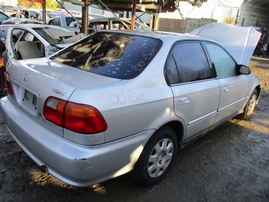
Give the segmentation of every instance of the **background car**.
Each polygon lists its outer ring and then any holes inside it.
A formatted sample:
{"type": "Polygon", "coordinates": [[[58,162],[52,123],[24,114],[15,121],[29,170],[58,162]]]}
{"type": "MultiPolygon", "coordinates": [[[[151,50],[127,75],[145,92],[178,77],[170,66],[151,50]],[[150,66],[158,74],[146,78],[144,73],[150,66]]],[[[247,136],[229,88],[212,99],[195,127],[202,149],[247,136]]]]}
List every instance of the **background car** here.
{"type": "MultiPolygon", "coordinates": [[[[29,19],[42,21],[43,19],[43,15],[42,11],[38,10],[30,9],[25,9],[21,8],[19,9],[13,14],[9,16],[19,18],[24,18],[29,19]]],[[[49,18],[49,17],[47,14],[46,17],[47,21],[49,18]]]]}
{"type": "MultiPolygon", "coordinates": [[[[129,30],[131,26],[131,19],[129,18],[125,18],[109,17],[106,17],[102,18],[98,18],[89,20],[89,23],[88,30],[104,29],[107,30],[119,30],[117,29],[124,30],[129,30]]],[[[135,23],[135,30],[151,31],[151,28],[149,27],[144,23],[136,20],[135,23]]]]}
{"type": "Polygon", "coordinates": [[[75,186],[82,187],[94,184],[123,174],[132,171],[132,176],[142,184],[151,185],[161,181],[169,170],[176,157],[177,150],[231,118],[238,115],[245,120],[251,116],[258,101],[261,89],[258,78],[250,72],[249,67],[237,64],[231,55],[219,44],[211,40],[194,36],[153,32],[119,31],[99,31],[79,41],[47,58],[13,61],[7,66],[5,75],[8,92],[8,96],[1,99],[0,106],[3,119],[11,135],[22,148],[37,164],[46,166],[51,174],[66,183],[75,186]]]}
{"type": "Polygon", "coordinates": [[[40,24],[17,24],[13,25],[0,25],[0,34],[2,39],[4,39],[6,50],[3,55],[4,57],[5,65],[15,59],[16,60],[26,59],[33,58],[47,57],[51,55],[61,49],[68,46],[72,43],[84,37],[82,33],[78,34],[69,30],[56,26],[52,26],[40,24]]]}
{"type": "Polygon", "coordinates": [[[42,21],[35,20],[23,18],[12,18],[10,19],[4,20],[2,23],[2,25],[11,24],[46,24],[42,21]]]}
{"type": "Polygon", "coordinates": [[[47,24],[52,25],[64,27],[64,28],[69,29],[73,31],[75,31],[79,33],[80,31],[81,25],[79,24],[76,25],[78,26],[70,26],[71,23],[76,22],[77,22],[75,18],[71,16],[67,16],[62,14],[57,14],[57,15],[53,17],[54,18],[48,20],[47,24]]]}
{"type": "Polygon", "coordinates": [[[6,20],[12,18],[6,14],[2,11],[0,9],[0,24],[2,24],[2,22],[6,20]]]}
{"type": "Polygon", "coordinates": [[[0,5],[0,11],[1,11],[10,16],[11,15],[15,13],[16,13],[17,10],[20,9],[20,8],[16,6],[6,5],[0,5]]]}

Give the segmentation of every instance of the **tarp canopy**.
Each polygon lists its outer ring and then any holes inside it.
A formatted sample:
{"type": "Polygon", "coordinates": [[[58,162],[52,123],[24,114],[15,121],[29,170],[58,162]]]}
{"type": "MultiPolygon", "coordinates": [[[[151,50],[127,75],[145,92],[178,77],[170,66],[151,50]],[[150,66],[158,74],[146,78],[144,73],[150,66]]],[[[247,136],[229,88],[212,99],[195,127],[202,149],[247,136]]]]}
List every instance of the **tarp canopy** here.
{"type": "Polygon", "coordinates": [[[257,31],[252,27],[241,27],[234,25],[227,24],[221,23],[210,23],[192,30],[189,34],[195,35],[203,37],[214,40],[223,46],[234,58],[238,64],[248,65],[257,44],[260,38],[261,33],[257,31]]]}

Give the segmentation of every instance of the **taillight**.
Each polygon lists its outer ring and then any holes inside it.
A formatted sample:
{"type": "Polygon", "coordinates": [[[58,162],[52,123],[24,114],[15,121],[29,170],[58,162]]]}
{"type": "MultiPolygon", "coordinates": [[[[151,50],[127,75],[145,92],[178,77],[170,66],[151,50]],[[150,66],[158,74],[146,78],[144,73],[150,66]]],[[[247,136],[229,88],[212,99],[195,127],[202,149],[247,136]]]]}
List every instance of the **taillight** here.
{"type": "Polygon", "coordinates": [[[53,123],[62,127],[63,126],[64,116],[64,109],[67,101],[52,97],[49,97],[46,101],[44,107],[43,113],[45,118],[53,123]]]}
{"type": "Polygon", "coordinates": [[[95,108],[91,106],[70,102],[65,101],[54,97],[50,97],[45,101],[44,112],[44,117],[48,120],[60,126],[75,132],[87,134],[103,132],[107,129],[107,125],[103,117],[99,111],[95,108]]]}
{"type": "Polygon", "coordinates": [[[13,92],[10,81],[9,73],[6,71],[5,70],[4,75],[7,89],[10,94],[13,94],[13,92]]]}

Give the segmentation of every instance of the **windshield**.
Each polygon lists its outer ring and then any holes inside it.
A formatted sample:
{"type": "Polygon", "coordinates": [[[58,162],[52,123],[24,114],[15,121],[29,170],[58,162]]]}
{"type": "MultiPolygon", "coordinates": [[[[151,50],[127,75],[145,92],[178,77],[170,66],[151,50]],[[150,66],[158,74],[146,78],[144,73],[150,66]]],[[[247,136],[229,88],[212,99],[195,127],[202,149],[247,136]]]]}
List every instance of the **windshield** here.
{"type": "Polygon", "coordinates": [[[33,28],[34,32],[35,31],[41,36],[49,43],[53,45],[59,44],[62,39],[63,38],[67,38],[71,37],[75,35],[76,34],[66,29],[62,29],[47,27],[41,28],[41,27],[39,28],[33,28]]]}
{"type": "Polygon", "coordinates": [[[62,63],[86,71],[110,77],[122,79],[130,79],[135,77],[141,73],[147,66],[155,56],[159,50],[162,44],[161,40],[140,36],[120,33],[104,32],[98,32],[92,35],[60,52],[50,58],[56,62],[62,63]]]}

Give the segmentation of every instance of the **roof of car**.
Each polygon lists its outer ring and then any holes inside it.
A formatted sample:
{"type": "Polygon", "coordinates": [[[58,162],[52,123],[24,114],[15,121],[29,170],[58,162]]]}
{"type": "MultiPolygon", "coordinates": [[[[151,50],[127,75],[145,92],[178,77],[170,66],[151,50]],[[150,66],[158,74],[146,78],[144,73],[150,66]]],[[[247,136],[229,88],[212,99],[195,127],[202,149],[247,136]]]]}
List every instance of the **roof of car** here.
{"type": "Polygon", "coordinates": [[[175,39],[178,40],[198,40],[215,42],[215,41],[210,39],[198,36],[187,34],[176,33],[170,32],[153,31],[149,31],[131,30],[98,30],[98,32],[111,32],[124,33],[138,35],[143,36],[150,37],[163,40],[175,39]]]}
{"type": "Polygon", "coordinates": [[[0,28],[5,26],[8,27],[17,27],[21,28],[19,27],[24,28],[40,28],[49,27],[57,29],[66,29],[63,27],[53,25],[41,24],[8,24],[6,25],[0,25],[0,28]]]}
{"type": "Polygon", "coordinates": [[[14,28],[23,29],[29,31],[30,31],[35,28],[51,28],[57,30],[64,30],[64,31],[72,33],[74,31],[65,28],[63,27],[51,25],[35,24],[3,24],[5,25],[0,25],[0,31],[1,29],[0,35],[1,37],[6,38],[6,35],[9,28],[14,28]]]}
{"type": "Polygon", "coordinates": [[[29,19],[25,18],[10,18],[2,22],[5,24],[6,23],[8,24],[10,22],[12,23],[13,21],[13,24],[23,24],[23,22],[26,22],[27,24],[31,23],[36,24],[44,24],[44,22],[36,20],[29,19]]]}
{"type": "Polygon", "coordinates": [[[98,18],[89,19],[89,23],[92,22],[100,22],[110,20],[117,20],[122,21],[120,20],[126,21],[130,20],[130,18],[126,18],[116,17],[96,17],[98,18]]]}

